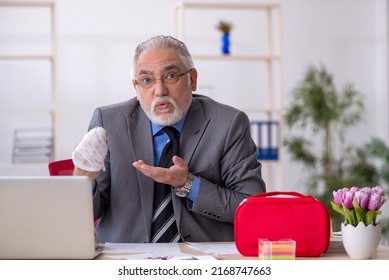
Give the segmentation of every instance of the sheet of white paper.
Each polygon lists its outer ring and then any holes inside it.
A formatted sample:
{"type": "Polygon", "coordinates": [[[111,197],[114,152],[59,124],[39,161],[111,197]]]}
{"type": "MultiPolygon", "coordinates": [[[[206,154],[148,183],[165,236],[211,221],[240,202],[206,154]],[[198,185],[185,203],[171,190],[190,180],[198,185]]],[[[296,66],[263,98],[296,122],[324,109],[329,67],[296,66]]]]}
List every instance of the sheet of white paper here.
{"type": "Polygon", "coordinates": [[[164,255],[163,256],[147,253],[144,253],[140,254],[112,254],[105,256],[103,254],[102,259],[126,260],[213,260],[217,259],[209,255],[198,255],[194,256],[186,254],[181,254],[172,256],[168,256],[164,255]]]}
{"type": "Polygon", "coordinates": [[[188,242],[187,245],[195,249],[205,252],[218,255],[239,254],[240,254],[236,247],[235,243],[222,243],[224,242],[218,243],[192,243],[188,242]]]}
{"type": "Polygon", "coordinates": [[[159,255],[163,255],[168,252],[170,256],[171,255],[176,255],[181,254],[180,246],[176,243],[105,243],[103,253],[113,253],[117,254],[122,253],[136,254],[147,253],[159,255]]]}
{"type": "Polygon", "coordinates": [[[209,255],[195,255],[185,254],[181,253],[180,246],[176,243],[111,243],[105,243],[104,248],[102,253],[107,254],[106,257],[110,259],[145,260],[203,260],[216,259],[209,255]]]}

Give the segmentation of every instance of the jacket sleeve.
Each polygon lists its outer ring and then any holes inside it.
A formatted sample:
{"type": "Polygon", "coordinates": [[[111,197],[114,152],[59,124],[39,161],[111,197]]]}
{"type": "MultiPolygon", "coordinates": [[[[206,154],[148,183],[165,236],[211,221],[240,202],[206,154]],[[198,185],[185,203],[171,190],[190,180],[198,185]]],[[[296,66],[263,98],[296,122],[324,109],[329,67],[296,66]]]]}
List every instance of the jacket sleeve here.
{"type": "MultiPolygon", "coordinates": [[[[94,218],[97,219],[101,217],[104,207],[106,201],[108,204],[109,199],[110,177],[110,172],[109,153],[109,149],[104,163],[107,170],[103,172],[96,178],[96,182],[94,184],[94,195],[93,199],[94,209],[94,218]]],[[[90,122],[88,130],[90,130],[96,127],[104,127],[103,123],[102,112],[100,108],[95,108],[92,118],[90,122]]]]}
{"type": "MultiPolygon", "coordinates": [[[[258,150],[251,137],[249,121],[247,115],[242,112],[238,111],[234,116],[229,123],[225,124],[227,128],[225,134],[207,136],[207,134],[216,134],[218,128],[208,127],[204,136],[206,140],[198,150],[206,150],[205,145],[217,146],[221,148],[210,149],[214,152],[209,152],[205,155],[211,164],[208,169],[195,172],[191,171],[191,165],[196,166],[194,161],[189,166],[189,170],[201,180],[200,187],[196,201],[193,204],[188,201],[188,207],[190,210],[213,219],[233,223],[236,209],[239,204],[248,196],[266,191],[265,184],[261,176],[261,164],[257,159],[258,150]]],[[[201,160],[199,156],[196,160],[201,160]]]]}

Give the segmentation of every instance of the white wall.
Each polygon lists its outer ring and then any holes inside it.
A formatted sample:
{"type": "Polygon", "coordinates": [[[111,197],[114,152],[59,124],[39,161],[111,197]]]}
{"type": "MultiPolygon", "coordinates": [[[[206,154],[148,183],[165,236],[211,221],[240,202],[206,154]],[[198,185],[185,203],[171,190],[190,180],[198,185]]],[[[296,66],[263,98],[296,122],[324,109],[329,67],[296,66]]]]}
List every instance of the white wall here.
{"type": "MultiPolygon", "coordinates": [[[[170,34],[172,29],[172,6],[177,0],[136,1],[132,0],[57,0],[58,64],[57,71],[58,121],[57,158],[68,158],[73,148],[85,133],[93,110],[96,106],[108,104],[128,99],[135,95],[131,86],[129,72],[133,51],[138,43],[156,34],[170,34]]],[[[357,145],[365,143],[373,136],[379,136],[388,142],[388,99],[387,68],[388,8],[385,0],[302,0],[252,1],[246,2],[263,3],[282,3],[283,77],[283,89],[285,106],[287,107],[291,91],[301,79],[308,64],[324,64],[333,75],[339,89],[347,83],[351,83],[366,96],[366,123],[350,132],[348,139],[357,145]]],[[[302,190],[303,169],[284,155],[284,181],[281,188],[287,189],[302,190]]],[[[238,79],[230,81],[236,97],[252,92],[250,83],[238,79]]],[[[218,75],[211,68],[203,67],[198,80],[200,84],[205,80],[207,85],[212,79],[228,69],[220,67],[218,75]]],[[[219,100],[235,106],[235,99],[224,100],[223,90],[214,95],[219,100]]],[[[0,87],[1,103],[8,102],[9,97],[0,87]]],[[[201,25],[206,21],[198,18],[195,23],[198,28],[208,28],[201,25]]],[[[241,31],[250,36],[251,29],[241,31]]],[[[0,76],[7,74],[1,67],[0,76]]],[[[212,0],[208,2],[237,2],[212,0]]],[[[206,13],[205,17],[213,17],[212,13],[206,13]]],[[[215,86],[221,81],[215,79],[215,86]]],[[[213,28],[210,32],[218,34],[213,28]]],[[[280,186],[268,186],[275,189],[280,186]]]]}
{"type": "MultiPolygon", "coordinates": [[[[361,145],[374,136],[382,137],[386,142],[388,138],[388,109],[387,58],[387,5],[385,1],[284,1],[284,76],[284,86],[286,99],[290,96],[290,92],[301,78],[305,67],[311,63],[326,65],[327,69],[334,74],[335,82],[339,90],[347,83],[352,83],[365,97],[366,112],[365,123],[351,131],[347,137],[350,142],[356,145],[361,145]],[[288,8],[296,12],[286,13],[288,8]],[[299,10],[295,6],[300,6],[299,10]]],[[[297,187],[299,180],[295,181],[294,179],[303,177],[304,171],[291,163],[286,165],[288,170],[285,174],[286,184],[297,187]],[[291,175],[294,173],[300,176],[291,175]]]]}

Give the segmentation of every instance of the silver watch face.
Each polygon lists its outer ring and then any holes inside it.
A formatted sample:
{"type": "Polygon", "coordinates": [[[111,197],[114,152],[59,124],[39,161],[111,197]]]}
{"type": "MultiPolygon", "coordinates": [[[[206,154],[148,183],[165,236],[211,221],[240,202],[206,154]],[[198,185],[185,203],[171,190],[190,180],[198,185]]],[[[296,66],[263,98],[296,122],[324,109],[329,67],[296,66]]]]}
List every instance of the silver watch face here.
{"type": "Polygon", "coordinates": [[[178,197],[186,197],[188,193],[186,191],[179,189],[180,190],[176,190],[175,193],[178,197]]]}

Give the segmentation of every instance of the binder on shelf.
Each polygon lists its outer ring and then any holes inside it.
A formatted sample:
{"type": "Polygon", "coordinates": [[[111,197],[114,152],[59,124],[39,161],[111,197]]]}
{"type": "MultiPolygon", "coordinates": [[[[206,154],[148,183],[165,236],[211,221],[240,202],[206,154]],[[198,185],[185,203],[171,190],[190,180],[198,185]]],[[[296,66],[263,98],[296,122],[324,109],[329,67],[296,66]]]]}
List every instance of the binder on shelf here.
{"type": "Polygon", "coordinates": [[[253,139],[256,144],[258,148],[258,155],[257,160],[279,160],[279,122],[274,120],[270,120],[268,121],[251,121],[251,130],[253,139]]]}

